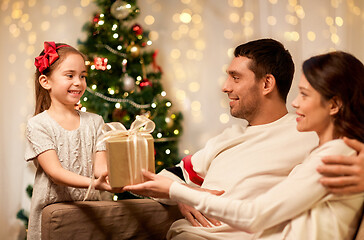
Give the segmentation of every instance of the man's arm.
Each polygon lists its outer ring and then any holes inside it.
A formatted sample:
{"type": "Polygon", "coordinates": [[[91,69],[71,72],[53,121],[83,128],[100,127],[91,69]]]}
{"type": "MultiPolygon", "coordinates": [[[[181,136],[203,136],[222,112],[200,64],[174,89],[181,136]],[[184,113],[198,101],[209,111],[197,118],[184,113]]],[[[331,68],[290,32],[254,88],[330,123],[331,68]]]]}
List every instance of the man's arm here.
{"type": "MultiPolygon", "coordinates": [[[[172,181],[171,177],[170,175],[162,174],[155,175],[148,172],[143,172],[144,176],[148,179],[151,175],[153,179],[160,179],[161,183],[160,186],[158,183],[158,191],[162,194],[153,195],[154,193],[153,191],[145,190],[148,188],[143,188],[144,185],[148,186],[151,184],[147,182],[137,185],[132,185],[124,187],[123,190],[130,191],[140,195],[146,196],[153,197],[157,200],[163,203],[165,199],[169,199],[167,192],[169,191],[169,187],[172,181]],[[159,189],[165,190],[163,191],[159,189]]],[[[212,227],[211,223],[216,226],[221,225],[220,221],[210,217],[208,217],[192,207],[182,203],[177,202],[179,209],[181,213],[193,226],[198,227],[212,227]]],[[[212,190],[206,189],[199,187],[192,187],[196,190],[203,192],[208,192],[218,196],[224,193],[224,191],[212,190]]],[[[163,171],[173,172],[177,176],[181,175],[179,174],[180,170],[176,169],[176,167],[172,167],[174,168],[169,168],[163,171]]],[[[186,183],[182,184],[188,186],[186,183]]]]}
{"type": "Polygon", "coordinates": [[[221,224],[221,222],[211,217],[208,217],[203,214],[199,211],[192,207],[186,204],[178,202],[178,207],[181,213],[185,218],[187,220],[195,227],[212,227],[210,223],[211,223],[216,226],[220,226],[221,224]]]}
{"type": "MultiPolygon", "coordinates": [[[[204,180],[201,172],[197,171],[195,166],[193,166],[192,161],[192,155],[188,155],[181,160],[181,162],[173,167],[167,168],[158,173],[158,175],[166,177],[183,184],[187,184],[187,185],[195,187],[200,187],[202,184],[204,180]]],[[[169,205],[176,204],[176,202],[172,201],[166,201],[162,200],[161,202],[169,205]]]]}
{"type": "MultiPolygon", "coordinates": [[[[146,179],[150,180],[141,184],[125,187],[125,190],[134,191],[138,194],[156,197],[164,197],[173,199],[184,203],[194,207],[210,216],[214,216],[215,218],[243,231],[252,232],[257,232],[271,227],[287,220],[291,219],[308,210],[314,206],[327,195],[327,190],[318,182],[321,176],[316,170],[322,157],[331,154],[341,154],[352,155],[353,151],[348,149],[342,142],[332,140],[331,144],[325,145],[315,151],[301,164],[296,167],[287,178],[263,194],[257,197],[253,200],[241,200],[225,198],[212,195],[172,181],[151,173],[146,173],[146,179]]],[[[349,203],[351,211],[348,211],[344,214],[349,218],[356,215],[357,206],[359,210],[359,201],[349,203]]],[[[318,220],[313,217],[313,221],[318,220]]]]}
{"type": "Polygon", "coordinates": [[[358,156],[328,156],[323,158],[322,161],[325,164],[318,167],[316,170],[324,176],[319,180],[330,192],[340,194],[350,194],[364,192],[364,143],[352,139],[344,138],[345,143],[349,146],[354,149],[358,152],[358,156]]]}
{"type": "MultiPolygon", "coordinates": [[[[164,176],[181,183],[196,187],[200,187],[204,179],[200,177],[199,174],[194,171],[193,166],[191,162],[191,156],[186,156],[181,162],[181,163],[173,167],[162,170],[158,175],[164,176]]],[[[218,226],[222,224],[216,219],[207,217],[197,210],[185,204],[177,202],[178,207],[181,213],[193,226],[198,227],[202,226],[205,227],[212,227],[211,224],[218,226]]],[[[167,204],[172,204],[172,200],[160,199],[155,199],[161,202],[167,204]]]]}

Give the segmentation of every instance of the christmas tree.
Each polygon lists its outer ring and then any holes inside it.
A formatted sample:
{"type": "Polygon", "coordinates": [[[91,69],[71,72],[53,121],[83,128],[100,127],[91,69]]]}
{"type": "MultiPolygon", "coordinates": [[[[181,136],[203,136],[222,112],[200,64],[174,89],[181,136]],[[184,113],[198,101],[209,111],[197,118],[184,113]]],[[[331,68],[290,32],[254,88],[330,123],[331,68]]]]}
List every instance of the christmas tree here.
{"type": "Polygon", "coordinates": [[[79,49],[90,59],[87,63],[89,66],[87,83],[88,87],[86,93],[81,99],[82,109],[99,114],[104,118],[105,122],[120,122],[128,129],[137,115],[145,115],[157,125],[152,134],[155,140],[156,172],[173,165],[178,161],[178,138],[182,132],[181,122],[182,118],[182,113],[171,111],[172,103],[166,96],[161,83],[162,69],[156,62],[157,50],[147,50],[152,44],[148,37],[149,33],[135,21],[140,12],[136,0],[95,0],[100,9],[93,17],[92,21],[85,24],[84,29],[88,34],[87,40],[80,42],[79,49]]]}
{"type": "MultiPolygon", "coordinates": [[[[143,29],[141,25],[130,22],[136,19],[140,11],[135,0],[96,0],[100,10],[93,17],[92,21],[85,24],[84,30],[88,32],[88,38],[84,41],[79,43],[79,49],[87,56],[89,65],[87,82],[88,88],[81,100],[82,110],[94,112],[103,116],[105,122],[119,121],[128,129],[137,115],[145,115],[155,122],[156,128],[152,134],[155,140],[155,155],[157,172],[178,162],[178,138],[182,132],[181,120],[183,115],[179,112],[171,112],[172,102],[168,99],[160,81],[162,76],[162,68],[156,64],[156,50],[147,51],[147,47],[152,44],[148,37],[148,32],[143,29]]],[[[28,213],[22,208],[17,214],[17,218],[23,221],[26,228],[28,224],[28,213]]],[[[117,194],[122,198],[133,198],[133,195],[125,194],[117,194]]],[[[31,198],[32,186],[27,186],[27,193],[31,198]]]]}

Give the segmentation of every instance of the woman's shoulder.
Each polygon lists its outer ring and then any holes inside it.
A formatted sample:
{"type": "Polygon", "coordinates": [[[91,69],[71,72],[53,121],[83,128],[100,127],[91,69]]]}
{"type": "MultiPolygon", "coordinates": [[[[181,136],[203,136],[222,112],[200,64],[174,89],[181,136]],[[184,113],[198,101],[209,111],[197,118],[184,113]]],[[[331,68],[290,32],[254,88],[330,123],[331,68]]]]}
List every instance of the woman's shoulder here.
{"type": "Polygon", "coordinates": [[[341,139],[335,139],[325,143],[319,147],[314,150],[313,153],[314,153],[322,155],[351,155],[356,153],[356,151],[345,144],[345,142],[341,139]]]}

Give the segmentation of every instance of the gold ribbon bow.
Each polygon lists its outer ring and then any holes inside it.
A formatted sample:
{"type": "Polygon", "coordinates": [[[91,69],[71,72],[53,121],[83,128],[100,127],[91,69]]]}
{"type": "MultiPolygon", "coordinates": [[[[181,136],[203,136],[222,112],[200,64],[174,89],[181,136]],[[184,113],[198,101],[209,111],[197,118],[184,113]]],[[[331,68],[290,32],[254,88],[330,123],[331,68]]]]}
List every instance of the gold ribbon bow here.
{"type": "Polygon", "coordinates": [[[132,123],[130,128],[131,129],[127,130],[124,125],[119,122],[116,122],[106,123],[103,128],[103,137],[100,141],[105,141],[110,138],[124,136],[130,136],[137,135],[145,133],[151,133],[154,131],[155,127],[155,123],[149,119],[147,117],[138,115],[137,117],[136,115],[136,120],[132,123]]]}

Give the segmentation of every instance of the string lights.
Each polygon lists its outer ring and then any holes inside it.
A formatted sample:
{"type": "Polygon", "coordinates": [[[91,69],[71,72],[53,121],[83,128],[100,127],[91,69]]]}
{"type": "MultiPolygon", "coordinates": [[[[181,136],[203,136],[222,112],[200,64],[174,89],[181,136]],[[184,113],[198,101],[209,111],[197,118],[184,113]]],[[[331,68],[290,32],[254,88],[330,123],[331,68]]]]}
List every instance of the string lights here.
{"type": "Polygon", "coordinates": [[[150,108],[151,104],[140,104],[136,103],[133,101],[128,99],[114,98],[109,97],[102,94],[98,92],[91,89],[88,86],[86,90],[90,93],[105,100],[109,102],[120,103],[128,103],[135,107],[135,108],[142,109],[150,108]]]}
{"type": "MultiPolygon", "coordinates": [[[[326,7],[323,15],[313,17],[322,23],[322,27],[310,26],[302,27],[306,20],[313,18],[310,14],[314,4],[319,5],[317,1],[279,0],[267,0],[265,6],[258,6],[255,0],[227,0],[224,6],[224,14],[218,17],[225,20],[218,29],[222,32],[215,33],[223,36],[226,40],[232,43],[227,46],[257,37],[261,37],[259,26],[265,25],[269,32],[279,31],[282,40],[295,43],[305,41],[314,44],[325,42],[327,48],[322,50],[334,50],[345,46],[347,40],[344,29],[354,22],[358,26],[355,31],[363,31],[364,13],[362,1],[356,0],[330,0],[320,4],[326,7]],[[262,13],[261,8],[267,9],[262,13]]],[[[197,78],[193,78],[192,70],[186,68],[187,62],[193,62],[194,65],[199,66],[206,64],[210,41],[205,35],[211,25],[217,24],[209,14],[203,1],[187,0],[174,0],[177,6],[171,15],[170,24],[174,26],[172,31],[163,30],[163,37],[167,36],[173,43],[171,49],[160,49],[163,54],[167,54],[168,66],[164,66],[173,74],[166,81],[173,81],[173,96],[180,104],[186,114],[190,114],[192,118],[186,118],[194,123],[202,124],[204,120],[203,105],[199,99],[194,99],[204,91],[205,85],[197,78]]],[[[55,25],[62,24],[63,18],[74,17],[75,21],[81,21],[84,16],[88,16],[92,5],[90,0],[81,0],[71,4],[58,3],[54,4],[47,3],[43,4],[36,0],[4,0],[0,2],[1,23],[11,40],[17,40],[15,49],[5,55],[6,63],[11,65],[15,64],[31,71],[36,50],[35,46],[39,45],[40,38],[44,36],[56,36],[51,34],[51,30],[55,29],[55,25]]],[[[158,22],[164,7],[162,0],[149,0],[145,2],[151,6],[143,19],[145,24],[152,26],[158,22]]],[[[127,99],[113,98],[103,95],[99,96],[110,102],[127,102],[135,107],[148,108],[150,104],[139,104],[127,99]]],[[[6,74],[8,83],[11,85],[20,79],[16,71],[9,70],[6,74]]],[[[113,48],[106,44],[102,44],[105,49],[119,56],[126,57],[121,51],[125,46],[120,46],[113,48]]],[[[162,37],[162,32],[154,27],[155,31],[150,31],[148,45],[162,37]]],[[[122,18],[128,15],[130,9],[120,1],[121,10],[117,14],[122,18]]],[[[228,124],[231,120],[229,114],[221,113],[218,119],[221,124],[228,124]]],[[[127,75],[125,79],[130,87],[125,89],[126,93],[134,87],[134,82],[127,75]]],[[[103,26],[105,20],[102,15],[94,19],[95,23],[103,26]]],[[[29,76],[28,84],[29,92],[33,93],[32,76],[29,76]]],[[[218,50],[232,57],[232,48],[226,48],[226,50],[218,50]]],[[[225,111],[228,106],[225,101],[221,101],[220,106],[225,111]]],[[[87,90],[94,95],[99,95],[97,91],[87,90]]],[[[140,33],[140,27],[135,26],[136,33],[140,33]]],[[[117,32],[117,26],[113,26],[112,31],[117,32]]],[[[149,82],[144,81],[142,85],[148,86],[149,82]]],[[[217,66],[223,70],[225,66],[217,66]]],[[[220,83],[224,80],[222,76],[220,83]]]]}

